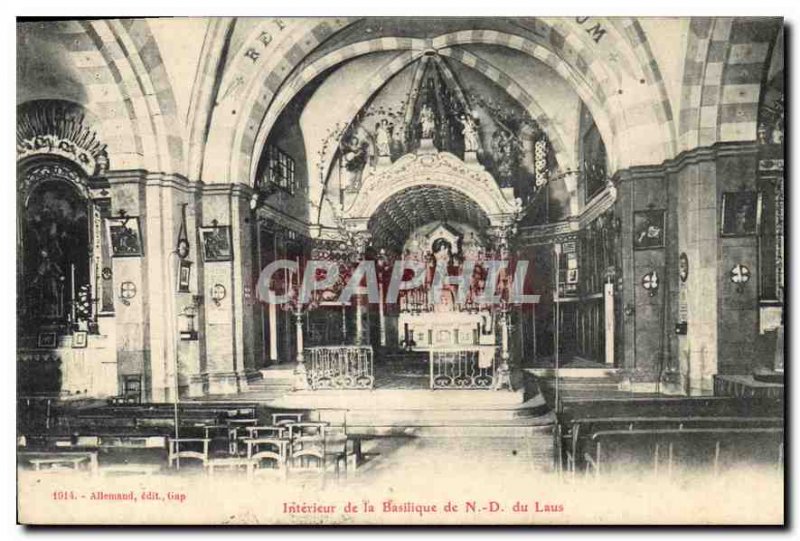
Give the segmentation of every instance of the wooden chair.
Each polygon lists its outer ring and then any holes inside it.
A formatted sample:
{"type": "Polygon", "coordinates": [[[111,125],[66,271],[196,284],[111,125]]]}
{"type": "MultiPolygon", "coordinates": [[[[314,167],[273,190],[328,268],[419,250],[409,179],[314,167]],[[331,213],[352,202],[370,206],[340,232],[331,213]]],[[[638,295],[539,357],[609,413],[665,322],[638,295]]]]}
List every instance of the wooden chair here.
{"type": "Polygon", "coordinates": [[[250,476],[253,468],[253,461],[248,458],[235,456],[233,457],[227,457],[211,458],[205,463],[207,475],[214,476],[217,470],[226,470],[234,472],[243,472],[250,476]]]}
{"type": "Polygon", "coordinates": [[[288,463],[288,452],[289,442],[285,439],[281,439],[262,437],[244,439],[247,449],[247,457],[252,461],[253,473],[260,473],[272,471],[280,472],[284,476],[286,475],[288,463]],[[265,462],[272,464],[273,468],[263,468],[265,462]]]}
{"type": "Polygon", "coordinates": [[[258,426],[258,420],[254,418],[248,419],[227,419],[225,420],[228,430],[229,454],[232,456],[238,456],[240,453],[240,449],[239,445],[241,440],[245,438],[245,429],[250,426],[258,426]]]}
{"type": "Polygon", "coordinates": [[[263,438],[269,438],[284,439],[288,437],[288,426],[249,426],[245,427],[248,439],[263,438]]]}
{"type": "Polygon", "coordinates": [[[286,413],[272,413],[272,424],[278,426],[285,426],[294,423],[299,423],[303,421],[304,413],[284,412],[286,413]]]}
{"type": "Polygon", "coordinates": [[[200,460],[205,467],[209,459],[209,438],[181,438],[177,439],[171,438],[169,440],[168,463],[171,468],[174,462],[178,470],[180,467],[180,458],[186,458],[200,460]]]}

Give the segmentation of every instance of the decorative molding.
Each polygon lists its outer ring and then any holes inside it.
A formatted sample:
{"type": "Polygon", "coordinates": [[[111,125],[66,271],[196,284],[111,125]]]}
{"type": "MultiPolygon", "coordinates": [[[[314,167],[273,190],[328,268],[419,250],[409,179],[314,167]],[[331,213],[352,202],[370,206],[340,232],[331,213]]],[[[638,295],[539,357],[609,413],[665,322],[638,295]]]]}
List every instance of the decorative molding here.
{"type": "Polygon", "coordinates": [[[18,179],[18,192],[25,198],[29,195],[38,184],[44,181],[59,179],[65,181],[77,187],[83,197],[90,198],[90,192],[86,179],[76,171],[76,169],[62,162],[54,161],[45,161],[36,164],[23,172],[18,179]]]}
{"type": "Polygon", "coordinates": [[[26,103],[18,107],[17,116],[17,161],[39,155],[58,155],[79,165],[89,176],[106,174],[109,164],[106,146],[100,142],[95,131],[86,125],[83,109],[79,105],[61,101],[49,100],[40,100],[26,103]]]}
{"type": "Polygon", "coordinates": [[[426,185],[434,185],[459,191],[474,201],[486,214],[490,221],[499,225],[513,222],[521,208],[521,202],[509,200],[497,184],[494,178],[478,162],[467,164],[454,155],[446,152],[418,154],[406,154],[385,169],[380,169],[363,180],[361,187],[353,203],[345,212],[345,221],[360,220],[366,225],[365,219],[369,218],[385,200],[405,189],[426,185]]]}

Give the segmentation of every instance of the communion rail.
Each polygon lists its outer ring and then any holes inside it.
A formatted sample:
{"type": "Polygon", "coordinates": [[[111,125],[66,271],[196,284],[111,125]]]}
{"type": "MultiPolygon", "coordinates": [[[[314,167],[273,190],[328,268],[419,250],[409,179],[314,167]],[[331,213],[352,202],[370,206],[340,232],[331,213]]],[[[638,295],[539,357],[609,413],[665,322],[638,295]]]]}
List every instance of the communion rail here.
{"type": "Polygon", "coordinates": [[[322,346],[305,348],[305,355],[309,362],[309,379],[312,389],[371,389],[374,385],[373,362],[373,352],[370,346],[340,345],[336,346],[322,346]]]}
{"type": "Polygon", "coordinates": [[[457,348],[438,348],[430,350],[429,354],[430,376],[430,389],[492,389],[495,381],[497,358],[496,346],[478,346],[466,347],[462,346],[457,348]]]}

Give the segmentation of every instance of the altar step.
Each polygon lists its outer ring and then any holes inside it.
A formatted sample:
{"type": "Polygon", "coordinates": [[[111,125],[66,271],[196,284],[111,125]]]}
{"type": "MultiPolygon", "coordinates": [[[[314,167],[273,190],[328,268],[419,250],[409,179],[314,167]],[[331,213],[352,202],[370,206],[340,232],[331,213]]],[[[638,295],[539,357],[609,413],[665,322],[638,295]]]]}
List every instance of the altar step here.
{"type": "Polygon", "coordinates": [[[369,436],[462,437],[530,437],[551,430],[555,418],[542,396],[538,395],[526,400],[523,391],[459,390],[436,391],[424,390],[375,390],[371,391],[315,391],[291,393],[271,403],[270,408],[311,411],[310,418],[329,423],[332,429],[343,428],[350,434],[369,436]]]}

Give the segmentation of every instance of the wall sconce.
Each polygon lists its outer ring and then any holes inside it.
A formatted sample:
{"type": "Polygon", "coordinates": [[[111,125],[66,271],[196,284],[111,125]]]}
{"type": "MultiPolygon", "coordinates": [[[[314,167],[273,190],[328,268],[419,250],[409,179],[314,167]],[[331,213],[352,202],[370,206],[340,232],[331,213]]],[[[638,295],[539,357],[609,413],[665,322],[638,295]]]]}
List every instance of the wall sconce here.
{"type": "Polygon", "coordinates": [[[744,286],[750,280],[751,272],[747,266],[740,264],[736,264],[731,270],[729,274],[730,281],[736,285],[737,292],[742,293],[744,286]]]}
{"type": "Polygon", "coordinates": [[[221,302],[226,296],[226,288],[221,284],[215,284],[211,289],[211,297],[213,301],[217,307],[221,306],[221,302]]]}
{"type": "Polygon", "coordinates": [[[136,286],[133,282],[129,281],[125,281],[120,284],[120,292],[119,297],[122,303],[126,306],[131,305],[130,300],[134,298],[137,294],[137,290],[136,286]]]}
{"type": "Polygon", "coordinates": [[[650,297],[655,296],[659,288],[659,276],[655,270],[645,274],[642,278],[641,282],[643,288],[647,290],[650,297]]]}

